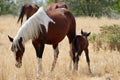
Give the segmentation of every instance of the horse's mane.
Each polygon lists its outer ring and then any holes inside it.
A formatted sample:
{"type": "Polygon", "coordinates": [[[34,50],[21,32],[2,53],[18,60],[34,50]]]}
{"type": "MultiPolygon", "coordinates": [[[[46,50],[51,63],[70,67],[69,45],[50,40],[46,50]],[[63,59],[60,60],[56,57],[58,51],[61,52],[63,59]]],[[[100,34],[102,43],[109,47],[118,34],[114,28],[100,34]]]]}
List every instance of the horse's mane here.
{"type": "Polygon", "coordinates": [[[42,6],[41,8],[39,8],[37,12],[26,21],[18,31],[16,37],[14,39],[14,44],[15,42],[17,45],[18,41],[18,40],[21,36],[23,40],[23,44],[24,43],[29,40],[32,39],[33,40],[39,37],[39,32],[41,31],[42,33],[41,25],[40,24],[44,25],[46,29],[46,33],[48,29],[48,23],[51,22],[49,21],[54,22],[51,18],[50,19],[44,10],[42,6]]]}

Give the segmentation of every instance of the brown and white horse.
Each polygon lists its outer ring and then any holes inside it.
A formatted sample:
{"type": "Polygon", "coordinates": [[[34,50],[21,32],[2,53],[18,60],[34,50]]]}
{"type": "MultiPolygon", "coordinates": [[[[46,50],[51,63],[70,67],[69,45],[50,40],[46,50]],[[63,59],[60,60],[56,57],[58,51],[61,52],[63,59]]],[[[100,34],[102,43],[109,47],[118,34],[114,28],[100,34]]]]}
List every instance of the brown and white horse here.
{"type": "Polygon", "coordinates": [[[86,60],[88,64],[90,74],[91,72],[90,65],[89,52],[88,47],[89,43],[87,38],[90,34],[90,31],[89,33],[85,32],[84,33],[82,29],[81,31],[81,35],[76,35],[76,36],[73,41],[72,44],[75,45],[71,48],[73,48],[73,64],[74,70],[76,70],[77,72],[78,68],[79,56],[81,56],[82,52],[84,51],[86,56],[86,60]]]}
{"type": "Polygon", "coordinates": [[[45,44],[49,44],[53,46],[54,52],[54,59],[51,70],[51,72],[54,68],[58,57],[59,51],[58,46],[60,41],[61,42],[63,40],[66,35],[67,35],[71,49],[70,48],[70,53],[72,53],[72,41],[74,38],[76,34],[76,24],[74,16],[71,13],[71,12],[64,8],[55,9],[51,11],[46,11],[42,8],[38,8],[40,9],[24,23],[20,29],[19,29],[17,34],[14,39],[12,37],[8,36],[10,41],[12,42],[12,46],[11,49],[15,54],[16,63],[16,67],[18,67],[18,68],[22,66],[22,60],[23,54],[25,50],[25,42],[26,42],[31,39],[32,41],[32,43],[36,51],[36,53],[38,60],[38,76],[41,70],[41,62],[44,49],[45,45],[45,44]]]}
{"type": "Polygon", "coordinates": [[[24,15],[26,15],[26,19],[27,19],[33,15],[39,8],[39,6],[35,4],[24,4],[21,8],[20,14],[17,22],[19,22],[21,19],[21,23],[22,25],[24,15]]]}
{"type": "MultiPolygon", "coordinates": [[[[19,22],[21,19],[21,23],[22,25],[24,15],[26,15],[27,19],[33,15],[39,8],[37,5],[26,4],[22,6],[19,17],[17,22],[19,22]]],[[[57,3],[52,3],[47,6],[47,11],[50,10],[56,9],[59,8],[64,8],[68,9],[67,5],[63,2],[55,2],[57,3]]]]}

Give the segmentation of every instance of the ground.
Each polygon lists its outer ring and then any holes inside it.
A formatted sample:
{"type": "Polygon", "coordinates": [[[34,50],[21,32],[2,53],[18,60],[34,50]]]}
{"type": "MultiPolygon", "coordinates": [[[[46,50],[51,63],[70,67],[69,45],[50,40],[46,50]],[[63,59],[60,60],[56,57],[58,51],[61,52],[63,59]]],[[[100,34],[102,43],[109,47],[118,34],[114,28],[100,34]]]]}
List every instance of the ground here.
{"type": "MultiPolygon", "coordinates": [[[[69,46],[68,42],[67,37],[59,44],[59,49],[60,53],[58,59],[55,69],[52,73],[50,73],[50,69],[52,64],[53,58],[53,51],[52,46],[48,45],[45,46],[42,63],[43,65],[43,69],[41,77],[42,80],[120,80],[120,53],[116,51],[111,51],[113,52],[101,50],[99,52],[95,52],[91,43],[90,42],[89,48],[91,64],[92,75],[88,73],[88,68],[85,57],[84,52],[83,53],[81,57],[80,56],[79,68],[78,72],[75,74],[71,73],[73,72],[69,70],[69,64],[70,60],[69,53],[69,46]]],[[[13,37],[15,36],[17,32],[20,27],[20,22],[18,25],[17,22],[18,17],[8,15],[6,16],[0,16],[0,80],[36,80],[37,61],[35,51],[31,43],[31,41],[28,41],[25,46],[26,50],[23,57],[23,63],[21,68],[17,68],[15,67],[15,63],[14,56],[10,49],[11,45],[7,36],[9,35],[13,37]]],[[[77,34],[80,34],[81,29],[85,30],[85,31],[93,33],[98,33],[99,31],[99,27],[103,25],[109,25],[116,24],[120,25],[120,19],[112,19],[103,17],[101,18],[80,17],[79,17],[76,18],[77,28],[77,34]]]]}

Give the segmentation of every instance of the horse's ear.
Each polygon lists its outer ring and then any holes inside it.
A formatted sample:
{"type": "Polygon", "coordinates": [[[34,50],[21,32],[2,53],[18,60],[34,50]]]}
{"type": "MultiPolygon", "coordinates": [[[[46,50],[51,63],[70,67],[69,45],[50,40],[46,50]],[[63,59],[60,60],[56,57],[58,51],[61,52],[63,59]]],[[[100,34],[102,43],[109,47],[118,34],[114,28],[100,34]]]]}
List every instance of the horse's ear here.
{"type": "Polygon", "coordinates": [[[8,35],[8,37],[11,43],[12,41],[13,43],[13,38],[8,35]]]}
{"type": "Polygon", "coordinates": [[[92,33],[90,32],[86,35],[88,36],[92,33]]]}
{"type": "Polygon", "coordinates": [[[21,44],[23,40],[22,37],[20,37],[19,41],[21,44]]]}
{"type": "Polygon", "coordinates": [[[81,28],[81,34],[83,34],[83,30],[81,28]]]}

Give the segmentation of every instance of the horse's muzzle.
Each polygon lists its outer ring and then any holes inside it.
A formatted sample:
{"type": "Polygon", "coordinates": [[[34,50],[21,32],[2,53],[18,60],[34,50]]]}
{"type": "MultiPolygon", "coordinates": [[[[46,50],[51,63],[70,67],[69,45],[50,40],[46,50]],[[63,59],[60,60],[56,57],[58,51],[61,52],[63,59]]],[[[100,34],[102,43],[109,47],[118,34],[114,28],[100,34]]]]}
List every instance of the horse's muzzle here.
{"type": "Polygon", "coordinates": [[[23,63],[18,62],[17,61],[15,65],[17,68],[21,68],[22,64],[23,63]]]}

